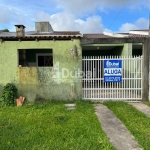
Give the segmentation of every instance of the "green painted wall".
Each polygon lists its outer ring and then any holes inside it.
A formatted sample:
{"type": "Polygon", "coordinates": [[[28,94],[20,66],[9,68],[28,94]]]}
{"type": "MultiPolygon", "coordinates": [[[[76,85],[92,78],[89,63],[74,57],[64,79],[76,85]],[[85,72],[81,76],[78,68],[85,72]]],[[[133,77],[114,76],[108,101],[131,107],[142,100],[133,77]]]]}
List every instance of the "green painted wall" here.
{"type": "MultiPolygon", "coordinates": [[[[133,60],[127,60],[129,61],[124,61],[123,68],[124,73],[126,77],[133,78],[137,78],[137,74],[133,72],[139,71],[140,73],[140,61],[137,60],[136,64],[133,60]],[[127,67],[124,67],[125,66],[127,67]]],[[[125,43],[121,53],[121,56],[126,56],[126,57],[130,56],[132,58],[133,55],[138,55],[143,54],[141,53],[142,51],[143,50],[133,49],[133,45],[135,45],[135,44],[130,43],[125,43]]],[[[125,83],[126,87],[130,87],[134,88],[136,86],[135,84],[135,80],[126,80],[125,82],[124,80],[124,85],[125,83]]],[[[139,87],[141,87],[141,85],[140,81],[137,81],[139,87]]],[[[136,45],[140,45],[142,44],[138,43],[136,45]]]]}
{"type": "Polygon", "coordinates": [[[132,43],[124,43],[124,46],[121,53],[121,56],[132,56],[132,43]]]}
{"type": "Polygon", "coordinates": [[[4,41],[0,43],[0,88],[4,86],[5,84],[10,82],[14,83],[18,86],[19,90],[19,94],[25,96],[30,101],[42,99],[66,100],[69,99],[77,99],[82,98],[82,90],[81,77],[77,76],[67,76],[63,77],[63,70],[65,73],[67,69],[74,74],[78,69],[82,71],[82,51],[79,38],[72,41],[68,40],[68,41],[59,40],[53,41],[48,40],[35,42],[37,41],[4,41]],[[52,49],[53,53],[53,61],[54,67],[18,67],[18,49],[32,49],[34,54],[34,49],[46,49],[52,49]],[[76,47],[78,55],[70,55],[70,49],[76,47]]]}

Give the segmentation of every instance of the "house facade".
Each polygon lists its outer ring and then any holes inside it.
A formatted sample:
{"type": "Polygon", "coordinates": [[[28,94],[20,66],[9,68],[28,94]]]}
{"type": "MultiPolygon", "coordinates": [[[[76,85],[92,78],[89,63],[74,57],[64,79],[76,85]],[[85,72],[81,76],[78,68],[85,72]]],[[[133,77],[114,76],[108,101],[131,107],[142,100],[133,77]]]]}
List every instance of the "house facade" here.
{"type": "Polygon", "coordinates": [[[16,32],[10,32],[6,33],[0,32],[0,88],[1,90],[6,83],[13,83],[17,86],[19,91],[19,95],[23,95],[30,101],[40,100],[44,99],[53,100],[60,100],[81,99],[83,96],[83,83],[82,76],[84,72],[83,67],[83,57],[96,56],[133,56],[142,55],[144,39],[148,37],[148,30],[138,31],[131,31],[128,33],[112,34],[108,33],[98,34],[82,34],[78,31],[54,31],[51,25],[47,22],[35,22],[35,31],[25,32],[25,26],[21,25],[16,25],[16,32]]]}
{"type": "Polygon", "coordinates": [[[0,36],[1,41],[0,44],[0,85],[1,89],[7,83],[12,83],[16,84],[19,90],[19,95],[25,95],[29,101],[44,99],[64,100],[69,99],[76,99],[81,98],[82,95],[81,78],[79,78],[75,75],[75,71],[78,69],[82,70],[82,50],[80,40],[81,36],[80,32],[75,32],[71,31],[65,32],[57,32],[52,30],[52,28],[48,22],[36,22],[36,32],[25,32],[25,27],[22,25],[16,25],[16,33],[1,33],[0,36]]]}

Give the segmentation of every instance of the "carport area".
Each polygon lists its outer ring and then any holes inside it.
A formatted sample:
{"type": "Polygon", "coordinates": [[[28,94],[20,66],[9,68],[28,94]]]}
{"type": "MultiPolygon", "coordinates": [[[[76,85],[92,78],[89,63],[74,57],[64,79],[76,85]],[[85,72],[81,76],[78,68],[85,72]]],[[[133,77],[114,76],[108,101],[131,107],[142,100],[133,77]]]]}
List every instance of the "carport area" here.
{"type": "Polygon", "coordinates": [[[139,100],[141,99],[142,73],[142,57],[141,59],[142,51],[142,44],[140,43],[124,43],[122,44],[86,44],[82,45],[82,66],[83,76],[82,85],[83,93],[82,95],[83,99],[102,100],[108,100],[112,99],[117,100],[115,99],[124,100],[139,100]],[[123,78],[122,82],[104,82],[104,60],[121,60],[122,62],[122,74],[123,78]]]}
{"type": "Polygon", "coordinates": [[[82,55],[83,57],[88,56],[141,56],[142,54],[142,43],[124,43],[126,44],[122,43],[124,44],[86,44],[82,45],[82,55]]]}

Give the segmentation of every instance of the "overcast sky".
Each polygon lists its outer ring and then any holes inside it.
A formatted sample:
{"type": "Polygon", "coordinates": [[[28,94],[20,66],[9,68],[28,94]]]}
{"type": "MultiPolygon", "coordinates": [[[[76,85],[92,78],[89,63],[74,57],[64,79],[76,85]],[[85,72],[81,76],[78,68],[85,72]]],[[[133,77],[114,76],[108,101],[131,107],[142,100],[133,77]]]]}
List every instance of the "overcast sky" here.
{"type": "Polygon", "coordinates": [[[134,29],[148,29],[148,24],[150,8],[150,0],[0,0],[0,11],[1,9],[0,18],[0,29],[4,29],[6,28],[11,31],[15,31],[14,24],[22,24],[26,26],[27,31],[35,30],[34,26],[36,21],[49,21],[51,24],[54,30],[59,31],[68,31],[72,30],[79,31],[82,33],[101,33],[105,31],[116,32],[127,32],[134,29]]]}

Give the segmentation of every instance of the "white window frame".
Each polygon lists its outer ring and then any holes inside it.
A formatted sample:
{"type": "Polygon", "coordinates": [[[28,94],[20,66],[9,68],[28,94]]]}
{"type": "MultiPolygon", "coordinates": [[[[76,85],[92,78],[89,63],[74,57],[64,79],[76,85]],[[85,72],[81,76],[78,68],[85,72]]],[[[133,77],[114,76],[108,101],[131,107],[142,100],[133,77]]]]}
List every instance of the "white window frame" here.
{"type": "MultiPolygon", "coordinates": [[[[38,64],[38,56],[53,56],[52,53],[36,53],[36,63],[37,67],[39,67],[38,64]]],[[[43,67],[44,67],[44,66],[43,65],[43,67]]]]}

